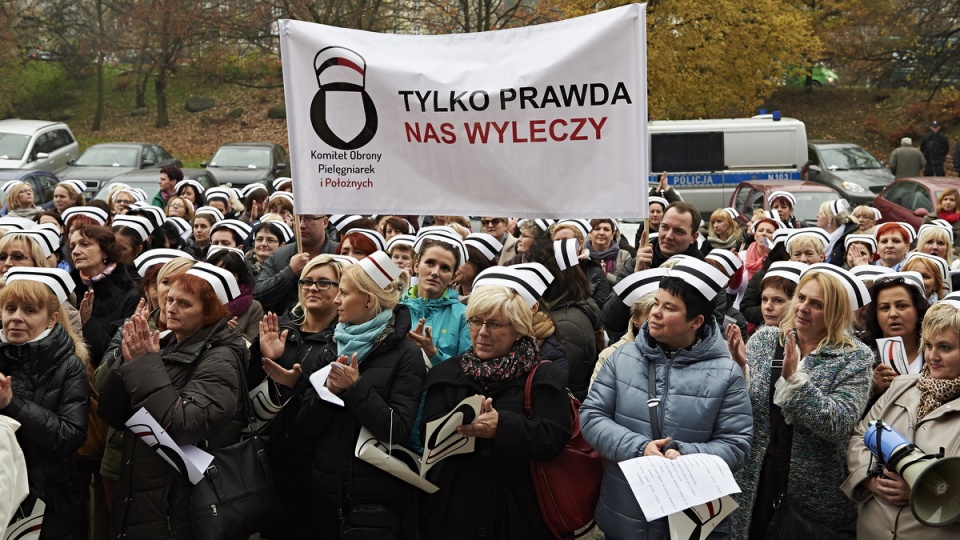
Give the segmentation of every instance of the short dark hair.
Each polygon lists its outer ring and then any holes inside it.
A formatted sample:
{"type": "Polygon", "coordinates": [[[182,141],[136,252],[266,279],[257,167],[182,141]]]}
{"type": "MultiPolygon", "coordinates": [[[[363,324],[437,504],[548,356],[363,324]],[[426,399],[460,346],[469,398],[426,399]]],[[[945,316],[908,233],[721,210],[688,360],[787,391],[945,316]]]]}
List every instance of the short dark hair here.
{"type": "Polygon", "coordinates": [[[245,261],[243,257],[236,253],[228,250],[221,249],[215,251],[207,257],[206,262],[225,269],[237,276],[238,285],[248,285],[253,286],[254,281],[245,261]]]}
{"type": "Polygon", "coordinates": [[[870,291],[872,302],[866,305],[863,314],[864,327],[863,342],[870,343],[884,336],[879,324],[877,313],[877,303],[879,294],[884,290],[896,287],[903,287],[907,292],[917,312],[916,332],[919,340],[922,333],[922,323],[929,306],[928,300],[919,288],[908,283],[901,277],[893,277],[887,278],[880,276],[874,282],[870,291]]]}
{"type": "Polygon", "coordinates": [[[255,227],[254,232],[254,237],[262,230],[277,237],[279,241],[280,245],[282,245],[286,243],[284,234],[278,226],[268,221],[266,222],[261,222],[255,227]]]}
{"type": "Polygon", "coordinates": [[[689,202],[685,201],[675,201],[667,206],[663,214],[672,209],[676,209],[680,214],[691,214],[691,235],[698,232],[702,221],[702,217],[700,212],[696,206],[689,202]]]}
{"type": "Polygon", "coordinates": [[[705,326],[713,315],[715,305],[714,300],[705,298],[697,288],[678,277],[668,277],[661,278],[659,288],[681,299],[685,306],[687,313],[686,320],[690,321],[700,314],[704,317],[704,324],[705,326]]]}
{"type": "Polygon", "coordinates": [[[78,232],[83,237],[96,242],[107,259],[106,263],[117,263],[120,257],[120,249],[117,243],[115,235],[113,231],[106,227],[97,225],[87,225],[73,231],[78,232]]]}
{"type": "Polygon", "coordinates": [[[179,167],[172,165],[161,168],[160,173],[165,174],[169,177],[168,178],[177,182],[178,182],[184,179],[184,176],[182,171],[179,167]]]}

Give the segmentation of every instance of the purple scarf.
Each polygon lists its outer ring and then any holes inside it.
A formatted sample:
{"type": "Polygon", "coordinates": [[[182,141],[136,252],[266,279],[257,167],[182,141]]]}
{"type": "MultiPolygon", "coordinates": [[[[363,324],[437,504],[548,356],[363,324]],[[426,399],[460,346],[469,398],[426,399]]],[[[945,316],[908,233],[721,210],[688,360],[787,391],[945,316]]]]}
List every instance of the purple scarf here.
{"type": "Polygon", "coordinates": [[[252,296],[253,285],[239,285],[239,287],[241,294],[235,299],[227,304],[228,309],[230,312],[232,317],[242,317],[252,304],[253,299],[252,296]]]}

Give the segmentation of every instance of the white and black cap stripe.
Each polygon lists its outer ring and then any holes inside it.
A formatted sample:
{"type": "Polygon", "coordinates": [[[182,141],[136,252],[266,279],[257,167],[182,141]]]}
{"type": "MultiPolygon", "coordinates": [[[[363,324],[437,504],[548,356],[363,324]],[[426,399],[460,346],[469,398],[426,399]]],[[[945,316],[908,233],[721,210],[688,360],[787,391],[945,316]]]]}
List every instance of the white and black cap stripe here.
{"type": "Polygon", "coordinates": [[[359,263],[358,259],[351,256],[335,254],[331,254],[329,257],[340,264],[344,267],[359,263]]]}
{"type": "Polygon", "coordinates": [[[666,268],[655,268],[635,272],[620,281],[613,287],[613,291],[627,307],[631,307],[637,300],[650,293],[655,292],[659,289],[660,280],[666,275],[666,268]]]}
{"type": "Polygon", "coordinates": [[[576,239],[565,239],[559,240],[553,242],[554,252],[555,258],[559,268],[562,271],[575,266],[579,263],[578,257],[579,251],[576,239]]]}
{"type": "Polygon", "coordinates": [[[691,257],[692,258],[683,259],[674,266],[666,270],[666,277],[674,277],[682,280],[694,287],[705,299],[712,300],[724,289],[729,281],[729,277],[720,270],[705,262],[691,257]]]}
{"type": "Polygon", "coordinates": [[[414,249],[417,254],[421,253],[423,243],[428,239],[445,243],[455,248],[459,255],[458,266],[467,262],[468,258],[462,236],[450,227],[444,226],[429,226],[421,228],[416,237],[417,239],[414,245],[414,249]]]}
{"type": "Polygon", "coordinates": [[[905,283],[912,285],[920,291],[922,296],[926,296],[924,283],[922,275],[918,272],[914,271],[902,271],[898,272],[894,272],[877,277],[874,281],[874,284],[886,280],[891,280],[899,278],[903,279],[905,283]]]}
{"type": "Polygon", "coordinates": [[[145,192],[141,189],[129,187],[124,187],[113,192],[111,196],[111,201],[115,201],[121,194],[129,194],[135,201],[133,202],[142,202],[146,200],[146,196],[145,192]]]}
{"type": "Polygon", "coordinates": [[[780,243],[784,243],[794,230],[786,228],[781,228],[776,230],[773,234],[773,245],[775,246],[780,243]]]}
{"type": "Polygon", "coordinates": [[[548,219],[534,219],[533,221],[537,226],[541,230],[545,232],[549,230],[554,224],[556,220],[548,219]]]}
{"type": "Polygon", "coordinates": [[[0,187],[4,195],[8,195],[13,188],[18,185],[22,183],[27,183],[22,180],[10,180],[2,184],[2,187],[0,187]]]}
{"type": "Polygon", "coordinates": [[[233,219],[226,219],[216,223],[211,229],[211,234],[220,229],[228,229],[234,232],[244,241],[250,236],[252,229],[250,225],[239,220],[233,219]]]}
{"type": "Polygon", "coordinates": [[[279,198],[287,199],[292,205],[294,202],[294,198],[292,193],[284,191],[276,191],[270,195],[269,200],[271,202],[279,198]]]}
{"type": "Polygon", "coordinates": [[[761,222],[768,221],[772,221],[774,226],[775,230],[783,229],[787,226],[781,220],[778,212],[774,211],[765,210],[762,217],[753,222],[751,226],[751,232],[756,232],[756,228],[761,222]]]}
{"type": "Polygon", "coordinates": [[[901,266],[901,268],[905,267],[911,261],[917,259],[924,259],[933,263],[939,270],[944,284],[952,289],[952,284],[950,274],[950,267],[946,260],[941,257],[914,251],[908,253],[901,266]]]}
{"type": "Polygon", "coordinates": [[[273,186],[275,190],[280,190],[284,185],[288,183],[292,185],[292,178],[288,177],[277,177],[273,182],[273,186]]]}
{"type": "Polygon", "coordinates": [[[220,245],[210,245],[207,252],[206,257],[207,261],[215,253],[221,251],[225,251],[233,253],[237,255],[242,259],[245,255],[243,251],[240,249],[232,247],[220,245]]]}
{"type": "Polygon", "coordinates": [[[386,245],[386,249],[385,251],[389,252],[397,245],[407,245],[412,248],[416,242],[416,238],[414,235],[404,234],[398,234],[390,238],[386,245]]]}
{"type": "Polygon", "coordinates": [[[486,233],[470,233],[464,240],[465,246],[473,247],[481,253],[488,261],[492,261],[500,255],[503,245],[498,239],[486,233]]]}
{"type": "Polygon", "coordinates": [[[876,240],[872,235],[860,234],[848,234],[844,241],[844,246],[845,250],[849,249],[850,244],[855,243],[861,243],[866,245],[871,253],[875,253],[877,250],[877,245],[876,240]]]}
{"type": "Polygon", "coordinates": [[[523,263],[510,266],[512,268],[516,270],[534,275],[537,281],[538,286],[541,281],[545,286],[544,291],[555,280],[554,276],[547,267],[540,263],[531,262],[533,263],[523,263]]]}
{"type": "Polygon", "coordinates": [[[69,225],[71,218],[78,216],[85,216],[97,221],[100,225],[104,225],[108,218],[107,212],[100,208],[92,206],[75,206],[64,210],[61,217],[63,218],[65,225],[69,225]]]}
{"type": "Polygon", "coordinates": [[[826,263],[817,263],[809,266],[803,273],[802,276],[811,273],[819,272],[830,276],[838,280],[847,292],[853,310],[860,309],[871,302],[870,294],[862,280],[850,272],[832,264],[826,263]]]}
{"type": "Polygon", "coordinates": [[[793,194],[786,191],[777,190],[770,193],[767,198],[768,204],[772,205],[773,201],[779,198],[785,198],[790,204],[791,208],[795,208],[797,203],[797,199],[793,194]]]}
{"type": "Polygon", "coordinates": [[[541,268],[518,269],[517,266],[505,267],[495,266],[489,268],[478,274],[474,281],[473,287],[474,291],[485,286],[500,286],[509,288],[517,292],[531,309],[547,289],[549,282],[543,279],[544,273],[552,277],[547,269],[538,263],[527,263],[536,265],[541,268]]]}
{"type": "Polygon", "coordinates": [[[743,260],[735,253],[729,250],[715,248],[711,250],[705,258],[705,259],[715,261],[721,264],[728,276],[732,277],[743,265],[743,260]]]}
{"type": "Polygon", "coordinates": [[[891,274],[896,272],[891,268],[878,265],[859,265],[850,269],[849,272],[862,281],[866,282],[869,281],[871,282],[883,276],[891,274]]]}
{"type": "Polygon", "coordinates": [[[30,220],[16,216],[11,215],[0,217],[0,228],[8,230],[31,230],[35,228],[37,224],[30,220]]]}
{"type": "Polygon", "coordinates": [[[165,216],[163,211],[159,208],[151,205],[145,202],[139,202],[129,206],[130,210],[136,210],[143,213],[145,218],[146,217],[151,220],[154,229],[159,228],[165,222],[165,216]]]}
{"type": "Polygon", "coordinates": [[[910,223],[904,222],[895,222],[899,225],[908,233],[909,237],[909,243],[913,243],[916,239],[917,235],[916,231],[910,223]]]}
{"type": "Polygon", "coordinates": [[[209,206],[204,206],[197,208],[194,216],[205,215],[209,215],[214,217],[215,223],[221,222],[224,218],[223,213],[219,209],[209,206]]]}
{"type": "Polygon", "coordinates": [[[945,221],[943,220],[936,220],[933,222],[921,225],[918,231],[918,236],[923,235],[925,230],[940,230],[944,231],[947,235],[952,244],[954,240],[954,233],[952,227],[946,227],[936,222],[945,221]]]}
{"type": "Polygon", "coordinates": [[[734,208],[730,207],[727,207],[722,209],[724,212],[728,214],[731,219],[735,220],[741,215],[734,208]]]}
{"type": "Polygon", "coordinates": [[[233,274],[227,270],[205,262],[197,262],[185,273],[199,277],[207,281],[211,286],[222,304],[227,304],[240,296],[240,292],[238,284],[233,274]]]}
{"type": "Polygon", "coordinates": [[[656,203],[661,205],[664,211],[669,206],[669,202],[665,198],[657,196],[649,196],[648,199],[648,205],[656,203]]]}
{"type": "Polygon", "coordinates": [[[176,216],[166,217],[166,222],[172,223],[177,230],[179,234],[183,239],[189,237],[192,232],[192,229],[190,224],[186,219],[176,216]]]}
{"type": "Polygon", "coordinates": [[[960,310],[960,292],[954,292],[945,296],[939,303],[946,303],[950,305],[959,310],[960,310]]]}
{"type": "Polygon", "coordinates": [[[11,267],[4,276],[7,284],[17,280],[36,281],[41,282],[51,289],[61,305],[66,302],[70,294],[75,288],[75,283],[68,272],[59,268],[29,267],[11,267]]]}
{"type": "Polygon", "coordinates": [[[241,193],[240,194],[241,198],[245,199],[253,193],[257,191],[262,191],[267,194],[269,191],[266,186],[261,183],[254,183],[248,185],[241,189],[241,193]]]}
{"type": "Polygon", "coordinates": [[[840,215],[849,210],[851,206],[848,200],[843,198],[835,199],[836,200],[831,201],[831,210],[834,215],[840,215]]]}
{"type": "Polygon", "coordinates": [[[554,224],[555,228],[561,225],[566,225],[575,227],[581,234],[585,240],[587,239],[591,230],[590,222],[585,219],[560,219],[554,224]]]}
{"type": "Polygon", "coordinates": [[[111,229],[116,230],[118,227],[123,226],[133,229],[138,233],[142,241],[146,241],[153,230],[153,225],[150,219],[140,216],[116,215],[111,225],[111,229]]]}
{"type": "Polygon", "coordinates": [[[809,227],[805,228],[792,230],[786,241],[788,250],[791,250],[791,245],[797,238],[806,237],[814,238],[822,243],[823,249],[826,249],[830,242],[830,234],[823,229],[818,227],[809,227]]]}
{"type": "Polygon", "coordinates": [[[81,194],[85,191],[86,187],[85,183],[79,180],[63,180],[59,184],[72,190],[77,194],[81,194]]]}
{"type": "Polygon", "coordinates": [[[48,229],[33,228],[35,229],[18,231],[13,234],[27,236],[38,243],[45,257],[49,257],[60,247],[61,243],[59,234],[48,229]]]}
{"type": "Polygon", "coordinates": [[[282,243],[288,243],[295,238],[294,232],[287,224],[282,221],[277,220],[275,221],[271,221],[261,222],[261,223],[270,225],[280,231],[281,235],[279,239],[282,243]]]}
{"type": "Polygon", "coordinates": [[[799,283],[800,278],[802,274],[810,265],[804,263],[791,261],[779,261],[771,264],[768,270],[761,281],[761,288],[763,280],[772,277],[779,277],[787,279],[795,283],[799,283]]]}
{"type": "Polygon", "coordinates": [[[374,243],[378,250],[383,251],[386,246],[386,242],[383,237],[379,232],[368,229],[356,228],[349,231],[348,234],[352,234],[356,233],[364,236],[371,240],[374,243]]]}
{"type": "Polygon", "coordinates": [[[179,181],[176,185],[176,191],[177,195],[182,195],[183,191],[185,187],[189,186],[193,187],[195,192],[202,195],[205,191],[205,189],[201,183],[195,180],[191,179],[186,179],[179,181]]]}
{"type": "Polygon", "coordinates": [[[208,190],[205,194],[205,198],[208,203],[213,200],[221,200],[229,204],[230,198],[230,193],[227,188],[220,187],[216,187],[208,190]]]}
{"type": "Polygon", "coordinates": [[[329,218],[329,222],[338,232],[343,230],[349,224],[364,218],[360,215],[331,215],[329,218]]]}
{"type": "Polygon", "coordinates": [[[390,256],[384,251],[376,251],[361,260],[357,263],[374,281],[381,289],[386,289],[399,276],[402,271],[392,260],[390,256]]]}
{"type": "Polygon", "coordinates": [[[139,275],[143,277],[148,269],[154,265],[165,264],[177,258],[194,259],[190,254],[179,250],[163,248],[149,250],[140,255],[133,261],[139,275]]]}

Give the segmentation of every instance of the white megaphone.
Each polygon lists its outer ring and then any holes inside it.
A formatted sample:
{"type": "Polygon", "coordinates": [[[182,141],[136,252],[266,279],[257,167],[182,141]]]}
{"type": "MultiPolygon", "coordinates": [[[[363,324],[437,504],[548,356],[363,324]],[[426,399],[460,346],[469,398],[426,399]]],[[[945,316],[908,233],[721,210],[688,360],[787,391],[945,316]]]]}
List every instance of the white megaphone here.
{"type": "Polygon", "coordinates": [[[942,452],[936,455],[926,454],[915,445],[906,440],[902,435],[881,420],[872,423],[864,435],[864,441],[867,447],[886,468],[902,476],[911,488],[910,501],[911,510],[916,519],[925,525],[935,527],[941,527],[949,525],[960,519],[960,457],[944,457],[942,452]]]}

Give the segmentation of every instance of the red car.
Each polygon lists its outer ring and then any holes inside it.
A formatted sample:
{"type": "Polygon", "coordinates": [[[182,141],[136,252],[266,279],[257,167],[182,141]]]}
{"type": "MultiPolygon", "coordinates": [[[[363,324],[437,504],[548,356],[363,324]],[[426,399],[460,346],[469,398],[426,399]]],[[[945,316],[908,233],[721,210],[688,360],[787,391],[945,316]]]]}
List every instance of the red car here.
{"type": "Polygon", "coordinates": [[[940,177],[914,177],[897,179],[884,189],[874,200],[873,206],[881,212],[880,223],[891,222],[907,222],[917,230],[927,214],[934,212],[937,199],[942,192],[951,188],[956,189],[960,188],[960,178],[940,177]]]}
{"type": "MultiPolygon", "coordinates": [[[[737,187],[731,197],[730,206],[740,213],[739,223],[742,227],[749,221],[756,209],[770,210],[766,195],[774,191],[786,191],[792,193],[797,199],[797,205],[794,210],[794,214],[800,226],[816,226],[819,207],[823,202],[835,200],[842,197],[838,191],[828,186],[807,181],[789,180],[753,180],[741,182],[737,187]]],[[[707,215],[703,219],[710,219],[707,215]]]]}

